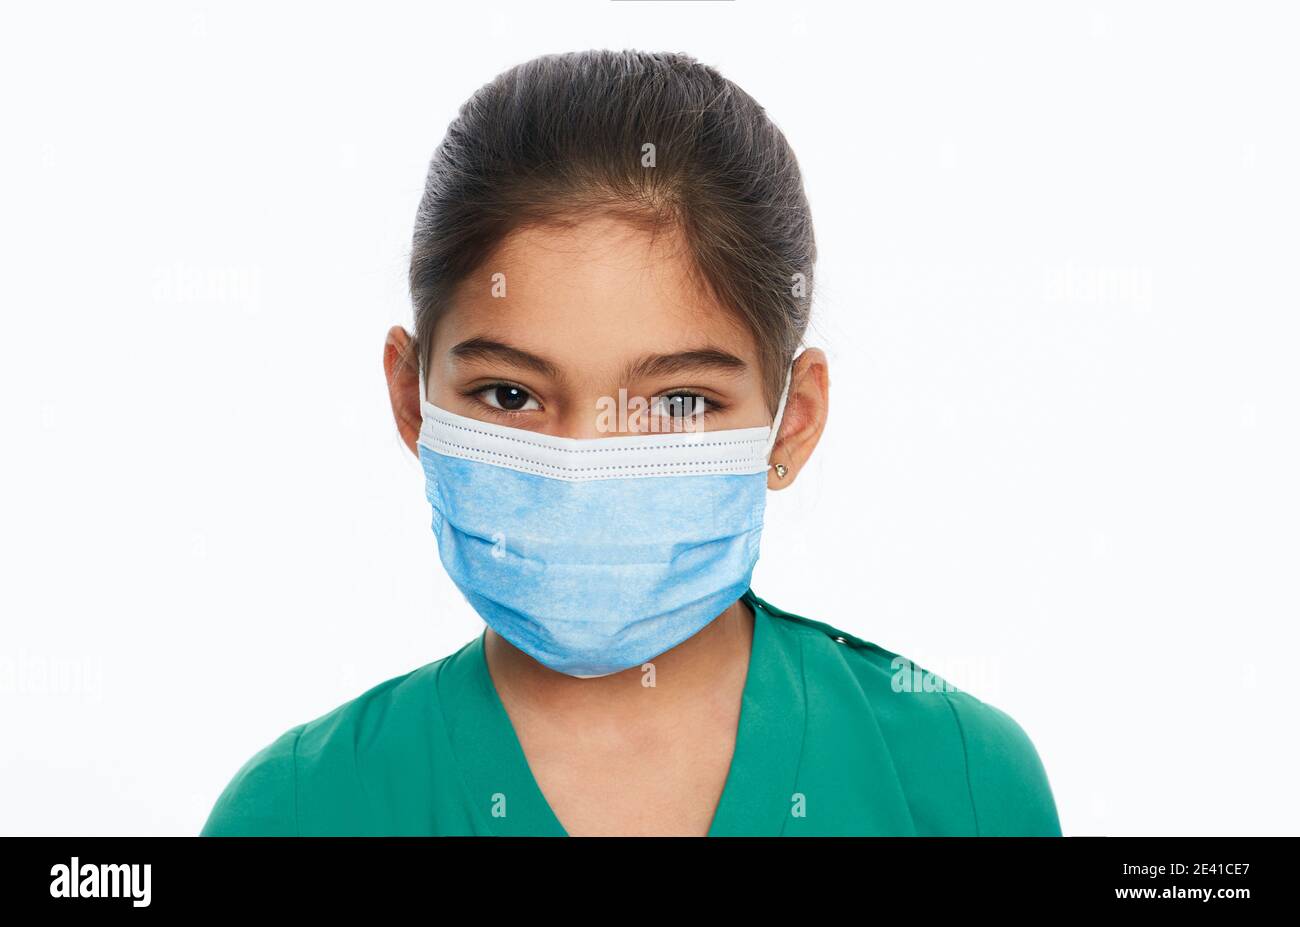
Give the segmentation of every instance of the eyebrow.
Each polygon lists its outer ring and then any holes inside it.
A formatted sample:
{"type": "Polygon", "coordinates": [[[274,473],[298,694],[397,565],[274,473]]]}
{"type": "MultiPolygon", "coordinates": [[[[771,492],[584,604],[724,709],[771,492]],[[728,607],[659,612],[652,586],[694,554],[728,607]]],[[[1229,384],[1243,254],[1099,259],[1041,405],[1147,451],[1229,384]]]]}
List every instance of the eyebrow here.
{"type": "Polygon", "coordinates": [[[551,379],[558,380],[563,378],[559,369],[551,362],[539,356],[503,343],[480,337],[475,337],[459,343],[450,349],[450,355],[460,361],[498,361],[531,370],[551,379]]]}
{"type": "MultiPolygon", "coordinates": [[[[647,355],[629,364],[624,370],[623,379],[627,383],[640,378],[664,377],[678,374],[710,371],[734,377],[746,370],[748,366],[744,360],[726,351],[712,347],[703,347],[680,352],[647,355]]],[[[516,347],[484,337],[474,337],[454,345],[449,352],[453,358],[463,361],[496,361],[531,370],[553,380],[564,380],[563,374],[555,364],[540,356],[516,347]]]]}
{"type": "Polygon", "coordinates": [[[745,371],[748,365],[740,358],[728,352],[712,347],[706,347],[676,353],[651,355],[642,358],[629,365],[624,372],[624,379],[629,382],[641,378],[663,377],[685,373],[712,372],[733,377],[745,371]]]}

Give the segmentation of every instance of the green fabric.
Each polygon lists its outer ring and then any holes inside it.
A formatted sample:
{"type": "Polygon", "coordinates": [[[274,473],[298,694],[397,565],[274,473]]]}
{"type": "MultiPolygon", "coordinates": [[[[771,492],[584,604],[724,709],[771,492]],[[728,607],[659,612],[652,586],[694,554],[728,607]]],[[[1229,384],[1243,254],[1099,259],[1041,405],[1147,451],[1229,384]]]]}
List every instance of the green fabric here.
{"type": "MultiPolygon", "coordinates": [[[[781,611],[749,592],[744,596],[755,612],[754,635],[734,755],[709,835],[1061,835],[1052,791],[1036,750],[1022,728],[1006,713],[942,682],[898,692],[901,657],[829,625],[781,611]]],[[[566,835],[537,785],[489,674],[482,633],[453,654],[380,684],[324,715],[288,730],[244,763],[218,798],[200,835],[566,835]]],[[[902,677],[925,672],[909,664],[902,677]]]]}

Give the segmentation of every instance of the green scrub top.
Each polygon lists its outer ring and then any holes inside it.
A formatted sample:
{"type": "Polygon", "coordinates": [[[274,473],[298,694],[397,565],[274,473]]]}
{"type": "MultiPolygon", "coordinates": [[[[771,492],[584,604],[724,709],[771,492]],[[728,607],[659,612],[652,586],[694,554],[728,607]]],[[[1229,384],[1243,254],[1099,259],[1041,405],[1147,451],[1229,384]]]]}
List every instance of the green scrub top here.
{"type": "MultiPolygon", "coordinates": [[[[747,591],[744,597],[756,618],[733,759],[708,835],[812,836],[817,835],[1061,835],[1056,806],[1043,766],[1028,736],[1013,718],[882,648],[829,625],[782,611],[747,591]]],[[[525,755],[488,672],[483,632],[454,653],[378,685],[314,720],[293,727],[256,753],[240,768],[216,801],[200,835],[478,835],[567,836],[530,771],[525,755]]]]}

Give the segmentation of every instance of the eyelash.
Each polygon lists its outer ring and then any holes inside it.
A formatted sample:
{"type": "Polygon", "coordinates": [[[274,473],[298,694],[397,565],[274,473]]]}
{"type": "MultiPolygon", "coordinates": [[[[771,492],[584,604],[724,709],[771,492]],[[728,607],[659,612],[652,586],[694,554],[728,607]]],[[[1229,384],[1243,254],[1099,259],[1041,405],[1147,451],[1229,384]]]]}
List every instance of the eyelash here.
{"type": "MultiPolygon", "coordinates": [[[[694,397],[697,401],[703,403],[703,410],[700,414],[700,418],[706,418],[724,411],[727,407],[723,404],[710,400],[701,393],[682,389],[661,394],[658,399],[669,399],[675,397],[694,397]]],[[[687,409],[694,409],[693,405],[687,409]]],[[[693,414],[689,410],[687,414],[693,414]]]]}
{"type": "MultiPolygon", "coordinates": [[[[506,419],[510,419],[526,412],[534,412],[540,410],[507,410],[499,408],[479,398],[488,391],[501,388],[516,389],[524,393],[531,399],[537,400],[531,391],[516,383],[505,381],[496,381],[464,391],[463,395],[472,399],[490,414],[506,419]]],[[[703,401],[704,409],[700,417],[707,418],[725,411],[727,405],[709,400],[700,393],[680,389],[659,395],[658,399],[669,399],[675,397],[694,397],[703,401]]]]}
{"type": "Polygon", "coordinates": [[[515,389],[523,393],[530,399],[536,401],[536,397],[527,389],[516,383],[505,381],[497,381],[472,388],[462,394],[473,400],[488,413],[504,419],[511,419],[528,412],[540,411],[536,409],[516,410],[508,410],[499,408],[480,398],[485,392],[502,388],[515,389]]]}

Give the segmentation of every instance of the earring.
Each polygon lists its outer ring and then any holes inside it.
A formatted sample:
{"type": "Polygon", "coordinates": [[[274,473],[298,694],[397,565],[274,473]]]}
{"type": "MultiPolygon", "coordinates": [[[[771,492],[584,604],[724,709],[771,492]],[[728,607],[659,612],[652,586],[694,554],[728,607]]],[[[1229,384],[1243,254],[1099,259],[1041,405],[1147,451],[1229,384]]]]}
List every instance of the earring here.
{"type": "Polygon", "coordinates": [[[779,463],[774,466],[776,475],[780,479],[784,479],[788,471],[785,465],[779,463]]]}

